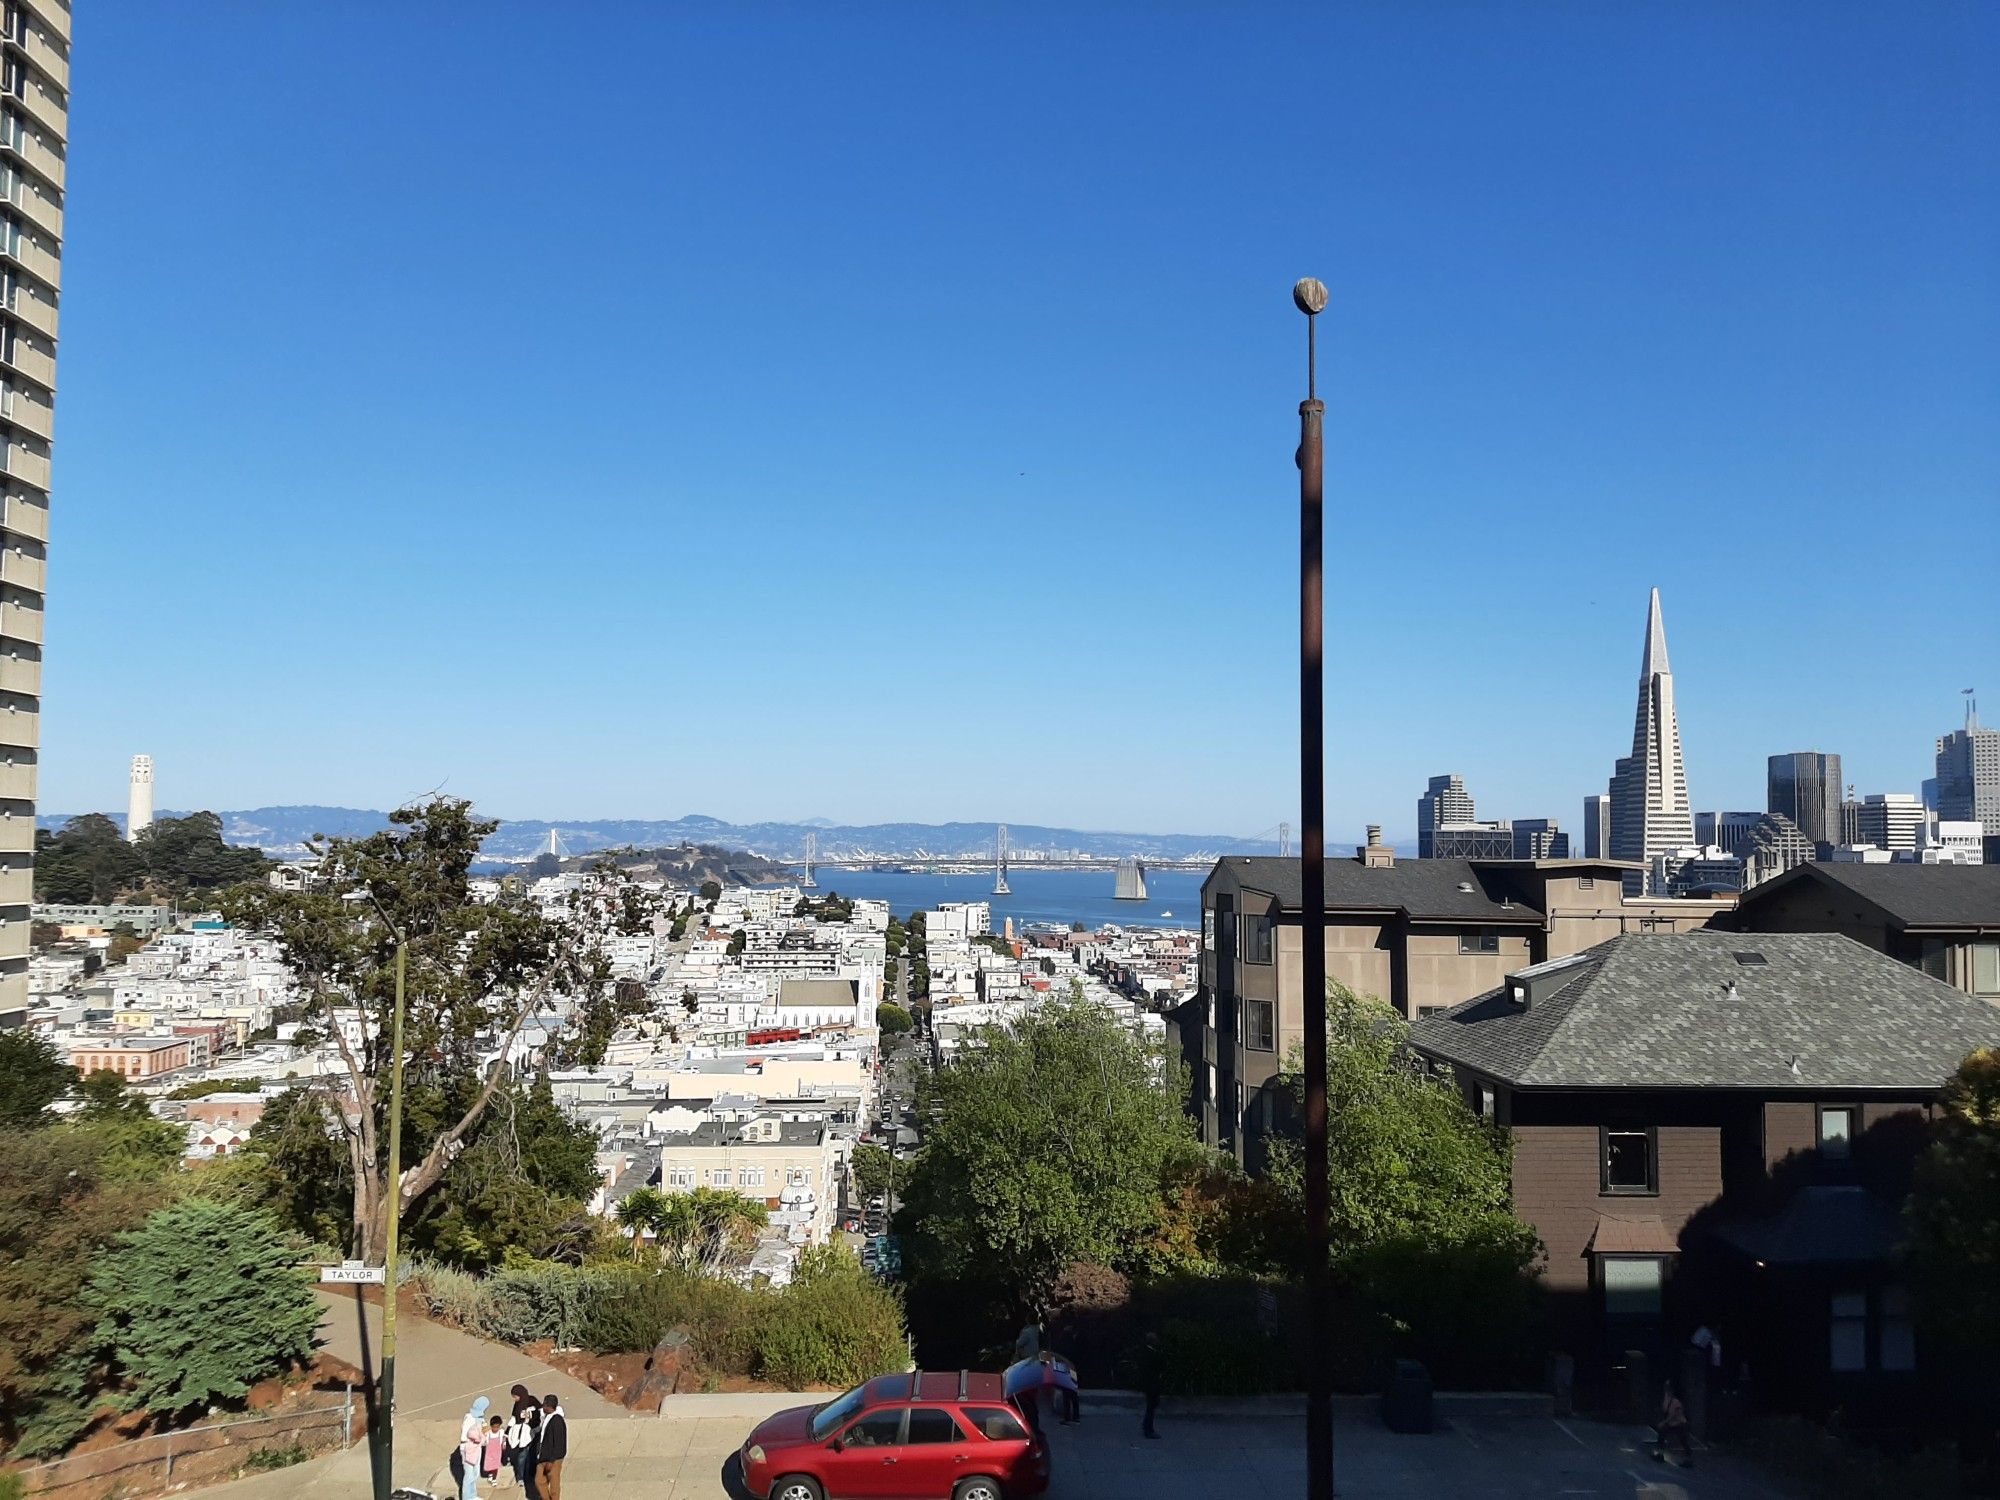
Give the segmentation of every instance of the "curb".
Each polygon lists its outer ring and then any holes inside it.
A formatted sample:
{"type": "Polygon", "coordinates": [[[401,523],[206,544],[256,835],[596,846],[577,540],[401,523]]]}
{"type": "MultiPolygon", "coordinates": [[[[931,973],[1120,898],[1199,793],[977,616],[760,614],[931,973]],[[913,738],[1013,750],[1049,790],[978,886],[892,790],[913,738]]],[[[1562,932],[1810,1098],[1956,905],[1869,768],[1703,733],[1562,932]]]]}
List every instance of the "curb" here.
{"type": "MultiPolygon", "coordinates": [[[[1302,1419],[1305,1413],[1305,1395],[1291,1392],[1242,1397],[1163,1397],[1161,1414],[1192,1418],[1302,1419]]],[[[1438,1417],[1465,1419],[1548,1418],[1554,1416],[1554,1397],[1544,1392],[1460,1392],[1440,1391],[1433,1395],[1433,1408],[1438,1417]]],[[[1145,1400],[1140,1392],[1118,1389],[1084,1390],[1080,1397],[1081,1408],[1139,1412],[1145,1400]]],[[[1379,1410],[1379,1394],[1338,1394],[1333,1398],[1336,1415],[1351,1419],[1375,1416],[1379,1410]]]]}

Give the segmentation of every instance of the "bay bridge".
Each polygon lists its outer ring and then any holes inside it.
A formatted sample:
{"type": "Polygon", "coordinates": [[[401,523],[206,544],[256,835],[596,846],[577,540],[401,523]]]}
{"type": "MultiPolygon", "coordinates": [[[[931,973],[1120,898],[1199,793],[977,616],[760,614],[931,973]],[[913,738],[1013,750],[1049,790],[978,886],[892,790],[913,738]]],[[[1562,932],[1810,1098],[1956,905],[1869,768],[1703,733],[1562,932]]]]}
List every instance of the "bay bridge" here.
{"type": "Polygon", "coordinates": [[[1009,872],[1020,868],[1117,872],[1119,892],[1133,892],[1124,899],[1144,899],[1144,881],[1147,870],[1207,871],[1225,854],[1246,852],[1241,846],[1277,842],[1280,858],[1290,854],[1290,824],[1282,822],[1249,838],[1233,842],[1240,847],[1175,856],[1066,853],[1052,856],[1010,849],[1006,824],[997,825],[992,851],[935,853],[920,848],[908,854],[879,855],[862,852],[820,854],[817,833],[808,833],[801,857],[775,858],[773,862],[802,870],[802,886],[814,888],[816,871],[831,870],[954,875],[969,875],[991,870],[994,877],[993,895],[1011,894],[1007,879],[1009,872]]]}

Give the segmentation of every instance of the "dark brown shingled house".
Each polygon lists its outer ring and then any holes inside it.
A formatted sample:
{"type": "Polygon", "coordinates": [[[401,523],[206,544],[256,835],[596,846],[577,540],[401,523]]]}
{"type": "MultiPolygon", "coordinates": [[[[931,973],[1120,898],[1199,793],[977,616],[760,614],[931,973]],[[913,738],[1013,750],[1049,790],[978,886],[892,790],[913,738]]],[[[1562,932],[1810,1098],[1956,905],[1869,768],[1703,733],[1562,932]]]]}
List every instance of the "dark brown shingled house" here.
{"type": "Polygon", "coordinates": [[[1938,1091],[1968,1052],[2000,1043],[2000,1011],[1843,935],[1702,933],[1619,936],[1578,954],[1518,970],[1491,992],[1413,1024],[1412,1047],[1453,1074],[1474,1107],[1513,1133],[1515,1206],[1545,1242],[1557,1348],[1576,1354],[1581,1372],[1607,1376],[1635,1349],[1677,1368],[1697,1326],[1721,1331],[1729,1378],[1744,1377],[1769,1404],[1792,1409],[1915,1398],[1919,1362],[1908,1297],[1894,1270],[1907,1172],[1938,1091]]]}

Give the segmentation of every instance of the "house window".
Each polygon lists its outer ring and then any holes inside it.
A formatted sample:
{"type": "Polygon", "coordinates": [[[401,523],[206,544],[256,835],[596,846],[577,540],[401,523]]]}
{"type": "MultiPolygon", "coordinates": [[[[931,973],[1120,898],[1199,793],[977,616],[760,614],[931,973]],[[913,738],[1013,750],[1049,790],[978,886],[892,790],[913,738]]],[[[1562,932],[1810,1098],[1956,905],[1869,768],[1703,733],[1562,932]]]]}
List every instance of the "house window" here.
{"type": "Polygon", "coordinates": [[[1490,1122],[1497,1116],[1497,1102],[1495,1090],[1490,1084],[1480,1083],[1477,1087],[1476,1106],[1479,1117],[1490,1122]]]}
{"type": "Polygon", "coordinates": [[[1600,1270],[1605,1316],[1611,1319],[1653,1319],[1659,1317],[1662,1308],[1666,1261],[1660,1257],[1600,1257],[1600,1270]]]}
{"type": "Polygon", "coordinates": [[[1651,1195],[1657,1193],[1656,1142],[1652,1128],[1605,1128],[1600,1131],[1601,1192],[1608,1195],[1651,1195]]]}
{"type": "Polygon", "coordinates": [[[1275,1051],[1275,1003],[1270,1001],[1246,1000],[1242,1007],[1245,1046],[1252,1050],[1275,1051]]]}
{"type": "Polygon", "coordinates": [[[694,1186],[695,1173],[692,1168],[672,1168],[668,1174],[668,1185],[673,1187],[690,1188],[694,1186]]]}
{"type": "Polygon", "coordinates": [[[1497,954],[1499,950],[1499,936],[1496,932],[1463,932],[1459,938],[1459,954],[1497,954]]]}
{"type": "Polygon", "coordinates": [[[1914,1320],[1910,1294],[1905,1287],[1891,1286],[1882,1288],[1879,1294],[1879,1368],[1884,1371],[1907,1372],[1916,1369],[1914,1320]]]}
{"type": "Polygon", "coordinates": [[[1991,1000],[2000,1000],[2000,943],[1983,942],[1970,945],[1972,986],[1971,993],[1976,997],[1991,1000]]]}
{"type": "Polygon", "coordinates": [[[1867,1370],[1867,1296],[1865,1292],[1834,1293],[1830,1300],[1829,1329],[1829,1368],[1835,1372],[1858,1372],[1867,1370]]]}
{"type": "Polygon", "coordinates": [[[1934,979],[1949,982],[1949,945],[1940,939],[1926,938],[1921,940],[1918,966],[1921,972],[1934,979]]]}
{"type": "Polygon", "coordinates": [[[762,1187],[764,1183],[764,1173],[762,1168],[747,1168],[742,1171],[742,1187],[762,1187]]]}
{"type": "Polygon", "coordinates": [[[786,1176],[787,1184],[791,1186],[810,1186],[811,1176],[809,1169],[801,1168],[788,1168],[786,1176]]]}
{"type": "Polygon", "coordinates": [[[1269,965],[1273,960],[1272,923],[1268,916],[1245,914],[1242,919],[1242,951],[1243,961],[1250,964],[1269,965]]]}
{"type": "Polygon", "coordinates": [[[1823,1159],[1829,1161],[1847,1161],[1851,1157],[1857,1121],[1855,1108],[1851,1106],[1822,1106],[1818,1113],[1818,1150],[1823,1159]]]}
{"type": "Polygon", "coordinates": [[[728,1169],[717,1169],[711,1171],[710,1176],[711,1185],[718,1188],[727,1188],[732,1186],[732,1171],[728,1169]]]}

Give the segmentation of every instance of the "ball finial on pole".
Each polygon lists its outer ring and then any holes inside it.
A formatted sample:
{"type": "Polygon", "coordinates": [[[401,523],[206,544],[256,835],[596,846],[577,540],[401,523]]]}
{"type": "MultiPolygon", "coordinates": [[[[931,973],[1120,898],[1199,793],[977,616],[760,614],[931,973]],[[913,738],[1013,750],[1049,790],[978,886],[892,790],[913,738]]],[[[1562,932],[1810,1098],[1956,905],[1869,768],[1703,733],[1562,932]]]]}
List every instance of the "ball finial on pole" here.
{"type": "Polygon", "coordinates": [[[1310,317],[1319,314],[1327,307],[1328,293],[1324,284],[1316,278],[1307,277],[1296,282],[1292,293],[1295,304],[1301,312],[1310,317]]]}

